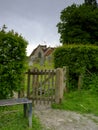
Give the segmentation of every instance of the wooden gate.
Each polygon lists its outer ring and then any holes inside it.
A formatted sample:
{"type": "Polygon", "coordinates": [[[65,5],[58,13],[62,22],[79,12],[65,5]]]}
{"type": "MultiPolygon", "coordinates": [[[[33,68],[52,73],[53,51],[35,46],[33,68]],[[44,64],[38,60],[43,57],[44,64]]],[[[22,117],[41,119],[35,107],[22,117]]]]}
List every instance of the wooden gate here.
{"type": "Polygon", "coordinates": [[[31,99],[37,103],[38,102],[42,103],[41,102],[42,100],[45,104],[47,102],[48,104],[51,100],[51,102],[54,102],[55,98],[54,95],[55,97],[55,89],[56,75],[56,71],[54,70],[42,70],[35,69],[31,70],[27,70],[29,71],[25,73],[28,74],[28,78],[27,76],[28,80],[27,95],[28,98],[31,99]]]}
{"type": "Polygon", "coordinates": [[[44,103],[48,103],[56,101],[54,102],[59,103],[62,101],[63,97],[63,93],[66,86],[65,87],[64,79],[64,75],[63,71],[64,72],[62,68],[56,68],[58,69],[50,70],[37,70],[39,69],[27,70],[29,71],[25,73],[28,75],[27,78],[28,83],[27,88],[27,97],[33,101],[37,103],[38,102],[42,103],[41,102],[43,101],[44,103]]]}

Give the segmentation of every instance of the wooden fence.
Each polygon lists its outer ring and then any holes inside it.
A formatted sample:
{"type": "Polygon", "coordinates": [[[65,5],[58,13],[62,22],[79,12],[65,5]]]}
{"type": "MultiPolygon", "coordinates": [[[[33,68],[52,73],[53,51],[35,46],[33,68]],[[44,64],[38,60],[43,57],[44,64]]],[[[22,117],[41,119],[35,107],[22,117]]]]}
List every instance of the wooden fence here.
{"type": "Polygon", "coordinates": [[[27,87],[27,96],[30,100],[31,99],[37,103],[38,102],[44,101],[42,102],[47,103],[45,102],[49,103],[50,101],[53,102],[60,103],[62,101],[63,97],[63,93],[65,88],[64,73],[63,69],[59,68],[58,69],[48,70],[37,70],[39,69],[28,70],[28,72],[26,72],[27,76],[27,82],[28,80],[27,87]]]}

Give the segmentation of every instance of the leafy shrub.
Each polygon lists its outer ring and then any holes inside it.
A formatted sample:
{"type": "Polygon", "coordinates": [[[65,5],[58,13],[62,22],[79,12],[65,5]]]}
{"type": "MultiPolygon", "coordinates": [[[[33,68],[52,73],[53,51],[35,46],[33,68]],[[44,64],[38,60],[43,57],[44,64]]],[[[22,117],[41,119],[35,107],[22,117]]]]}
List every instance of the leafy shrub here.
{"type": "Polygon", "coordinates": [[[72,86],[77,87],[77,83],[79,75],[83,74],[83,75],[88,71],[92,73],[96,73],[98,70],[98,46],[92,45],[64,45],[66,46],[58,47],[54,53],[54,62],[55,68],[59,67],[68,66],[69,68],[69,81],[72,86]]]}
{"type": "Polygon", "coordinates": [[[0,33],[0,99],[3,98],[7,98],[13,95],[13,91],[17,91],[22,90],[20,89],[24,86],[22,85],[23,79],[23,74],[25,70],[26,53],[27,42],[23,39],[23,37],[12,31],[6,32],[1,30],[0,33]]]}
{"type": "Polygon", "coordinates": [[[94,74],[90,75],[86,74],[84,77],[84,85],[83,86],[85,87],[82,87],[86,90],[90,90],[91,93],[98,94],[98,74],[92,73],[94,74]]]}

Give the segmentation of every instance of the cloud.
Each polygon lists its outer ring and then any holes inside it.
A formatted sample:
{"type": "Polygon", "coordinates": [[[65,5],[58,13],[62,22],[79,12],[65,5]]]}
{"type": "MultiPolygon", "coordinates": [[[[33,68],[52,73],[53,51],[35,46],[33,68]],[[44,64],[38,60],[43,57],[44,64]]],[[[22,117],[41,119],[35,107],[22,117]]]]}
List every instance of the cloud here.
{"type": "Polygon", "coordinates": [[[0,25],[1,27],[4,23],[5,24],[7,25],[9,30],[12,29],[13,29],[24,37],[29,43],[28,48],[27,46],[28,56],[34,48],[39,44],[43,44],[46,43],[47,45],[54,46],[60,44],[59,41],[59,35],[57,30],[56,25],[60,20],[60,14],[61,10],[62,10],[69,5],[73,4],[74,3],[78,3],[76,4],[82,3],[85,1],[83,0],[0,0],[0,25]]]}

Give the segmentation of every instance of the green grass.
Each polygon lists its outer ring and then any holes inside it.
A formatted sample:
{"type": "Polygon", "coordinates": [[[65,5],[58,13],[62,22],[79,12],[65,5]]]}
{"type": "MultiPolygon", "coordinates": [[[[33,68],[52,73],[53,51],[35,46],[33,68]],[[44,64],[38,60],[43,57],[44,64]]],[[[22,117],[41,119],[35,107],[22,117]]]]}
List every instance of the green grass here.
{"type": "Polygon", "coordinates": [[[53,62],[48,63],[47,60],[44,65],[40,65],[40,63],[34,63],[31,67],[30,65],[29,69],[35,68],[35,67],[39,69],[39,70],[44,69],[54,69],[54,65],[53,62]]]}
{"type": "Polygon", "coordinates": [[[77,91],[73,92],[67,93],[64,95],[64,99],[63,101],[60,105],[54,104],[51,106],[56,109],[56,108],[60,109],[73,111],[81,113],[90,113],[95,115],[98,116],[98,95],[94,94],[95,93],[91,93],[88,91],[82,91],[78,92],[80,91],[77,91]]]}
{"type": "Polygon", "coordinates": [[[42,130],[42,125],[40,123],[39,119],[33,115],[32,120],[32,126],[33,124],[32,128],[29,128],[28,125],[28,119],[23,116],[23,109],[21,105],[15,105],[17,106],[2,107],[0,107],[0,130],[42,130]]]}

